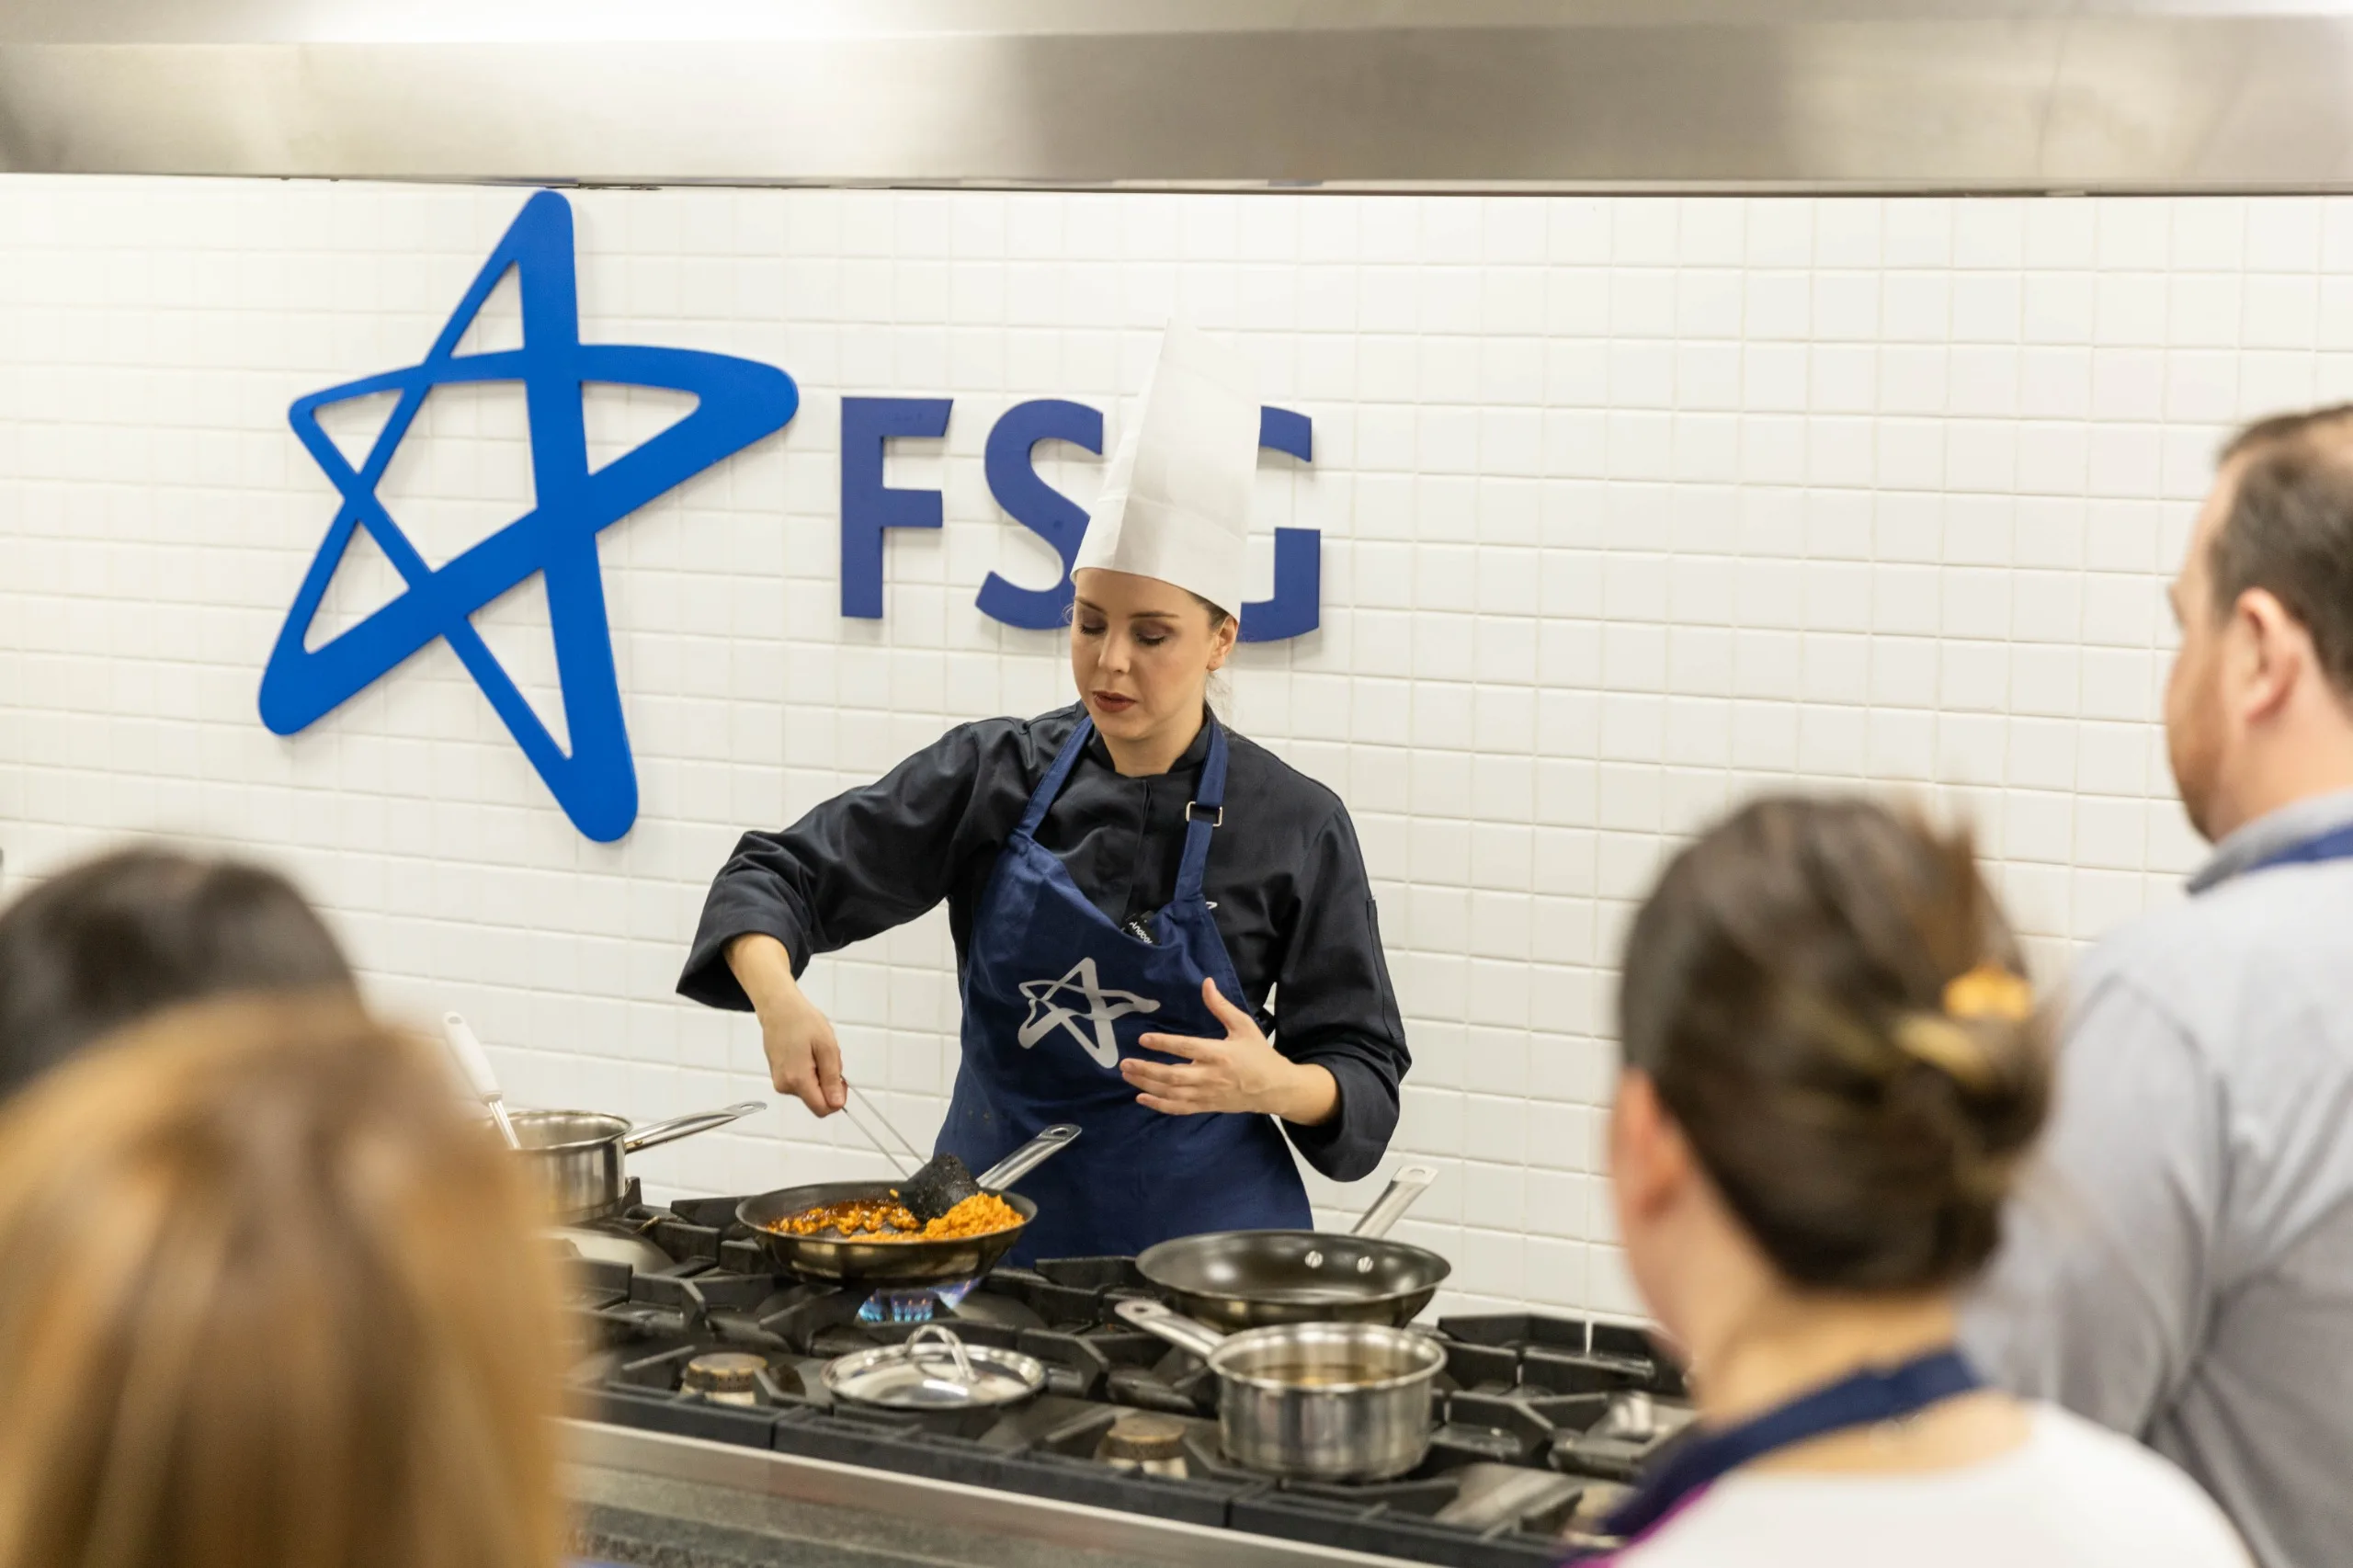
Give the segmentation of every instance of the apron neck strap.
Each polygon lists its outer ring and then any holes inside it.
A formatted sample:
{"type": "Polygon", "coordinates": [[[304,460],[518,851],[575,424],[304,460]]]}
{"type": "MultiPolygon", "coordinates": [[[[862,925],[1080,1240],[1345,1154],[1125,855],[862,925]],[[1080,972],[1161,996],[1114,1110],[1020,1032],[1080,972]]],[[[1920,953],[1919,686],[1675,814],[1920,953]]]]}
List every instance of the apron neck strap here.
{"type": "Polygon", "coordinates": [[[1178,903],[1198,900],[1202,896],[1205,868],[1212,833],[1222,822],[1222,801],[1227,773],[1228,749],[1223,728],[1212,715],[1205,715],[1204,722],[1210,730],[1209,748],[1194,799],[1186,809],[1188,823],[1184,850],[1174,896],[1178,903]]]}
{"type": "MultiPolygon", "coordinates": [[[[1224,732],[1213,715],[1203,716],[1209,732],[1209,747],[1194,801],[1187,806],[1188,830],[1176,890],[1178,899],[1199,897],[1211,834],[1222,821],[1228,752],[1224,732]]],[[[1033,792],[1016,831],[1017,836],[1034,837],[1053,801],[1057,798],[1095,731],[1091,718],[1083,716],[1033,792]]]]}
{"type": "Polygon", "coordinates": [[[1091,719],[1083,715],[1033,793],[1016,830],[1016,837],[1033,838],[1051,804],[1061,792],[1086,744],[1095,733],[1091,719]]]}
{"type": "Polygon", "coordinates": [[[1609,1535],[1633,1540],[1651,1530],[1711,1483],[1735,1469],[1768,1454],[1832,1433],[1903,1419],[1943,1401],[1981,1388],[1981,1380],[1958,1350],[1946,1346],[1893,1367],[1864,1369],[1724,1429],[1699,1436],[1674,1451],[1612,1514],[1606,1527],[1609,1535]]]}

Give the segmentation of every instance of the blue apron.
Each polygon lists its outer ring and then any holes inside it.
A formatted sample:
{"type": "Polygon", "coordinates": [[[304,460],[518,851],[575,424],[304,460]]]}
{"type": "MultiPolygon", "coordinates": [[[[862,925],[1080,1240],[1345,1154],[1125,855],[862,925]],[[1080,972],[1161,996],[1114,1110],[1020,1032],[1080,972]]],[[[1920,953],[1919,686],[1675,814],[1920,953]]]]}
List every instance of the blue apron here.
{"type": "Polygon", "coordinates": [[[1012,1259],[1134,1254],[1162,1240],[1222,1229],[1310,1227],[1310,1206],[1284,1136],[1273,1118],[1254,1114],[1166,1115],[1141,1106],[1117,1065],[1127,1055],[1164,1062],[1178,1060],[1135,1046],[1143,1032],[1222,1039],[1226,1032],[1200,997],[1205,976],[1237,1007],[1250,1008],[1201,889],[1211,834],[1221,819],[1228,743],[1214,718],[1172,902],[1139,923],[1150,939],[1105,917],[1034,835],[1095,729],[1083,718],[1040,782],[1000,855],[973,919],[962,978],[962,1059],[938,1145],[979,1172],[1053,1122],[1076,1122],[1083,1136],[1020,1180],[1017,1189],[1040,1205],[1012,1259]]]}
{"type": "Polygon", "coordinates": [[[1940,1402],[1981,1388],[1981,1381],[1959,1352],[1947,1347],[1885,1369],[1864,1369],[1717,1432],[1699,1436],[1670,1451],[1608,1517],[1605,1532],[1632,1542],[1654,1531],[1724,1475],[1768,1454],[1830,1433],[1903,1419],[1940,1402]]]}

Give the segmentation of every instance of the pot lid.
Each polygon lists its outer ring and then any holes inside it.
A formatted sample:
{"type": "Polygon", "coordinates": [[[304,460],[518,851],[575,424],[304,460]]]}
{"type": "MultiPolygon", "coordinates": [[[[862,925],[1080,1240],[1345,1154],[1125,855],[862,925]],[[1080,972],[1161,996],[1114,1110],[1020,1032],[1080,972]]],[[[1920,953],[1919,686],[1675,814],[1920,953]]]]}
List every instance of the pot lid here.
{"type": "Polygon", "coordinates": [[[1018,1352],[965,1344],[945,1325],[930,1324],[917,1330],[903,1344],[858,1352],[829,1362],[824,1375],[824,1385],[838,1397],[865,1404],[898,1409],[932,1410],[984,1407],[1012,1403],[1037,1392],[1046,1381],[1043,1364],[1018,1352]]]}

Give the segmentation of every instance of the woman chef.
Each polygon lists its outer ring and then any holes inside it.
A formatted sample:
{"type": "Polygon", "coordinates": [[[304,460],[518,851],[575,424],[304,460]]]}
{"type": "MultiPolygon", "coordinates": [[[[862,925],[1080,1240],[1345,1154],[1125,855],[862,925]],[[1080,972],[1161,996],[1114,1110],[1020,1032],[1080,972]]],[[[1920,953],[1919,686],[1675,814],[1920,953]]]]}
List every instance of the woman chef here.
{"type": "Polygon", "coordinates": [[[1052,1122],[1077,1122],[1083,1136],[1020,1184],[1040,1207],[1016,1257],[1131,1254],[1162,1239],[1219,1229],[1309,1226],[1310,1208],[1289,1148],[1338,1181],[1370,1174],[1394,1130],[1407,1054],[1351,818],[1335,794],[1220,723],[1207,710],[1204,686],[1234,647],[1259,409],[1233,357],[1194,331],[1171,327],[1134,430],[1113,459],[1076,559],[1069,653],[1079,702],[1033,719],[998,718],[958,726],[874,783],[834,798],[779,833],[746,833],[713,883],[678,990],[712,1006],[756,1009],[776,1087],[826,1116],[847,1094],[834,1028],[795,983],[809,960],[906,922],[946,899],[961,975],[962,1056],[939,1146],[980,1171],[1052,1122]]]}

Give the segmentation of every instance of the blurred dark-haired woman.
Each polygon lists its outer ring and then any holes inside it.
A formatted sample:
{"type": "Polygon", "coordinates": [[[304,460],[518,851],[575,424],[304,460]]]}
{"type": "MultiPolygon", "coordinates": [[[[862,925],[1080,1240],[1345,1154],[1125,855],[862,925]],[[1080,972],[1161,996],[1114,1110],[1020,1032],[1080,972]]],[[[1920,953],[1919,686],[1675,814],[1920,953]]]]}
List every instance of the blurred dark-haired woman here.
{"type": "Polygon", "coordinates": [[[283,876],[254,863],[143,845],[105,854],[63,870],[0,910],[0,1097],[5,1097],[96,1039],[166,1007],[229,993],[355,994],[355,979],[339,946],[316,912],[283,876]]]}
{"type": "Polygon", "coordinates": [[[1645,1479],[1610,1521],[1623,1568],[1794,1567],[1983,1568],[2243,1568],[2248,1558],[2219,1510],[2162,1459],[2052,1406],[2024,1403],[1984,1387],[1955,1348],[1956,1293],[1994,1251],[2003,1201],[2041,1125],[2050,1096],[2049,1041],[2022,973],[2016,938],[1979,874],[1969,842],[1861,800],[1783,798],[1750,804],[1677,855],[1639,914],[1628,940],[1619,1010],[1625,1064],[1610,1131],[1615,1203],[1630,1270],[1654,1317],[1687,1358],[1700,1414],[1699,1430],[1645,1479]]]}

